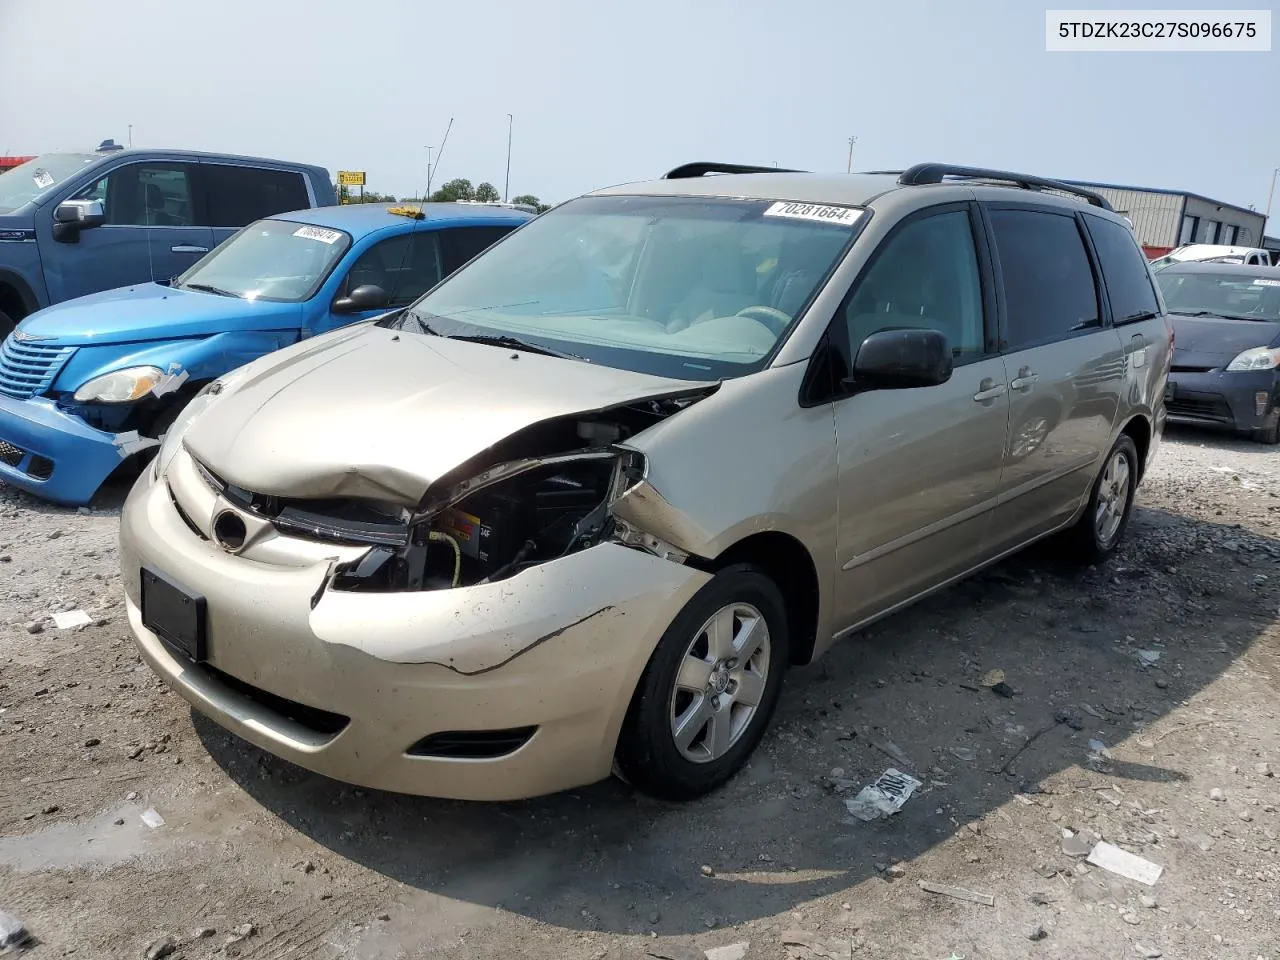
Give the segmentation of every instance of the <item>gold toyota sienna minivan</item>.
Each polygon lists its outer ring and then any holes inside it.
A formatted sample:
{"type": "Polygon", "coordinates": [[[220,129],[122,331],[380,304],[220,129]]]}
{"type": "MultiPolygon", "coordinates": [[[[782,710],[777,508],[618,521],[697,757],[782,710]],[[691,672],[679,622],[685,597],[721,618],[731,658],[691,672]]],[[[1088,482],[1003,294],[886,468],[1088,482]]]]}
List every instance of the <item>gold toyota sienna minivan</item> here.
{"type": "Polygon", "coordinates": [[[1162,301],[1129,224],[1094,193],[1034,176],[930,163],[891,173],[834,176],[698,162],[654,182],[608,188],[557,206],[501,240],[407,308],[282,350],[208,384],[173,427],[123,508],[120,553],[132,632],[149,665],[200,712],[257,746],[328,777],[387,790],[464,799],[522,799],[618,775],[655,796],[690,799],[718,787],[743,765],[766,731],[789,665],[808,663],[840,638],[1047,535],[1092,563],[1114,551],[1162,432],[1172,338],[1162,301]]]}

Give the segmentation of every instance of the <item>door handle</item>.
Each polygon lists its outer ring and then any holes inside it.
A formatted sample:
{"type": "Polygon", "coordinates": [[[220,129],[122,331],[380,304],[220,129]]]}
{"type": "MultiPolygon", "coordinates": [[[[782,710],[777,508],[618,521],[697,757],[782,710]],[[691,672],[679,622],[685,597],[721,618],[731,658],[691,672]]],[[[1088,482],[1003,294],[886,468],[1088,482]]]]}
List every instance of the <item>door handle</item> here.
{"type": "Polygon", "coordinates": [[[986,378],[979,384],[979,391],[973,395],[974,401],[982,403],[988,402],[1002,396],[1006,390],[1006,386],[1002,383],[997,384],[990,378],[986,378]]]}
{"type": "Polygon", "coordinates": [[[171,252],[178,253],[208,253],[208,247],[194,245],[180,244],[171,247],[171,252]]]}
{"type": "Polygon", "coordinates": [[[1022,391],[1024,392],[1039,380],[1038,375],[1025,370],[1020,372],[1019,376],[1011,381],[1009,385],[1013,390],[1022,391]]]}

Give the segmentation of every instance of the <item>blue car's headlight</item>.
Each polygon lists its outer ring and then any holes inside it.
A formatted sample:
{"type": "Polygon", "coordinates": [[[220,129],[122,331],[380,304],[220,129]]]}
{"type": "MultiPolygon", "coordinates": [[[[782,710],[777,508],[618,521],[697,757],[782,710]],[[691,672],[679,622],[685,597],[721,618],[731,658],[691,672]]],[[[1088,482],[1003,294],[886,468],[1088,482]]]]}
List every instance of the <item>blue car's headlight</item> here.
{"type": "Polygon", "coordinates": [[[138,400],[154,391],[165,380],[165,373],[155,366],[139,366],[111,372],[88,381],[75,391],[74,398],[77,402],[126,403],[138,400]]]}

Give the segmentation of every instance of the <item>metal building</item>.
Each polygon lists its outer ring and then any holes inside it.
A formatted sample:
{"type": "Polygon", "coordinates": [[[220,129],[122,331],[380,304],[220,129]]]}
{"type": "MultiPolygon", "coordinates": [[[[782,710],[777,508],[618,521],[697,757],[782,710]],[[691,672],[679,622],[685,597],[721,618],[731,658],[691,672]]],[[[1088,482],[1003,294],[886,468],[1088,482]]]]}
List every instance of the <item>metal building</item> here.
{"type": "Polygon", "coordinates": [[[1116,210],[1130,219],[1139,240],[1149,258],[1162,256],[1173,248],[1186,243],[1203,243],[1260,247],[1266,218],[1260,212],[1184,191],[1077,181],[1066,181],[1093,190],[1103,195],[1116,210]]]}

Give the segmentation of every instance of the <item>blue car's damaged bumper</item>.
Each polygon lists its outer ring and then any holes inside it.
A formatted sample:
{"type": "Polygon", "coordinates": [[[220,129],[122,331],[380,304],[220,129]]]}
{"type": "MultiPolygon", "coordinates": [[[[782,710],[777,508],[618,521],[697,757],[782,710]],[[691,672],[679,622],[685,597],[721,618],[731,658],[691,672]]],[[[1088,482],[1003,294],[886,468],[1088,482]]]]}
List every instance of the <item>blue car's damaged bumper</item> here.
{"type": "Polygon", "coordinates": [[[70,505],[81,505],[89,502],[102,483],[135,450],[132,435],[107,433],[96,429],[80,419],[61,410],[50,400],[38,396],[20,400],[0,394],[0,481],[54,502],[70,505]]]}

